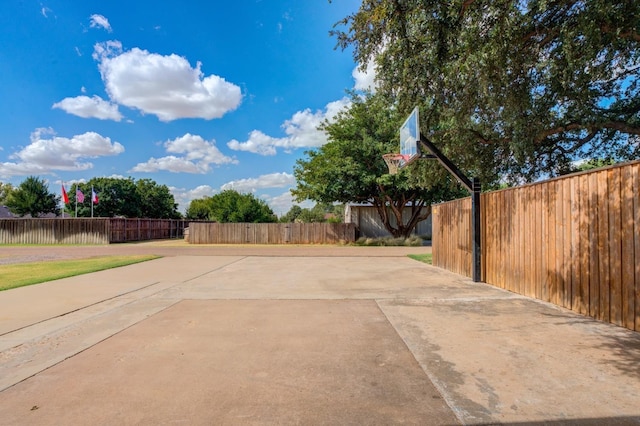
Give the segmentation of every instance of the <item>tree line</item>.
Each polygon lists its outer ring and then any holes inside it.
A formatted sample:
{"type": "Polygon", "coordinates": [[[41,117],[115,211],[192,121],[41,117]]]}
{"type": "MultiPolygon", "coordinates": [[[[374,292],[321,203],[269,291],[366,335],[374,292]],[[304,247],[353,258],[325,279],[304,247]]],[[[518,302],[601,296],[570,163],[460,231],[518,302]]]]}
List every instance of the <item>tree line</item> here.
{"type": "MultiPolygon", "coordinates": [[[[20,217],[39,217],[49,214],[59,216],[64,212],[71,217],[90,217],[93,212],[93,217],[141,217],[165,219],[176,219],[183,217],[178,210],[173,196],[166,185],[160,185],[150,179],[94,178],[85,183],[72,184],[64,187],[68,201],[62,209],[64,198],[61,185],[59,192],[52,192],[45,180],[35,176],[29,176],[15,188],[11,184],[0,182],[0,205],[6,205],[12,213],[20,217]],[[92,200],[92,191],[97,195],[97,200],[92,200]],[[84,198],[81,203],[78,199],[78,195],[84,198]]],[[[341,221],[343,206],[335,206],[328,204],[319,204],[309,210],[295,205],[286,214],[278,218],[267,203],[250,194],[241,194],[234,190],[227,190],[213,196],[192,200],[186,210],[186,219],[209,220],[222,223],[231,222],[314,222],[341,221]]]]}
{"type": "Polygon", "coordinates": [[[49,214],[60,216],[63,212],[72,217],[95,217],[140,217],[164,219],[177,219],[182,217],[173,196],[166,185],[160,185],[151,179],[115,178],[93,178],[85,183],[76,183],[64,188],[69,203],[63,203],[63,186],[53,193],[44,179],[34,176],[29,176],[16,187],[6,183],[0,183],[0,204],[6,205],[12,213],[20,217],[38,217],[49,214]],[[92,199],[92,191],[97,194],[97,204],[92,199]],[[82,201],[77,199],[82,196],[82,201]]]}

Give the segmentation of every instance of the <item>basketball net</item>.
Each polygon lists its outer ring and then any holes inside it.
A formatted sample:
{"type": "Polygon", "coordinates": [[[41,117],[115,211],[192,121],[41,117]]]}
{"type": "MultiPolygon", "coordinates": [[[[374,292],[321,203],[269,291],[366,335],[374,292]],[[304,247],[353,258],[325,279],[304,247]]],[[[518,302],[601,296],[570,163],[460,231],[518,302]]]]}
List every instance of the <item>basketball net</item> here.
{"type": "Polygon", "coordinates": [[[389,169],[389,174],[396,175],[401,167],[406,161],[405,157],[401,154],[395,153],[390,153],[388,154],[383,154],[382,156],[389,169]]]}

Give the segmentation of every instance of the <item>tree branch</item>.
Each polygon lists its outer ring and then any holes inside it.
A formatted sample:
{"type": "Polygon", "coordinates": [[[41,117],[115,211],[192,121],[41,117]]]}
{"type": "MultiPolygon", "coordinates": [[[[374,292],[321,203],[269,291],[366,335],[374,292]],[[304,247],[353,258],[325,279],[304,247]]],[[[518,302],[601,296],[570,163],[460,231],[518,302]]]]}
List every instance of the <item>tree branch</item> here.
{"type": "Polygon", "coordinates": [[[604,33],[615,33],[617,37],[624,39],[630,39],[634,41],[640,41],[640,34],[631,30],[624,32],[618,32],[618,28],[613,28],[606,24],[600,25],[600,30],[604,33]]]}
{"type": "MultiPolygon", "coordinates": [[[[564,126],[559,126],[539,133],[534,139],[535,142],[539,143],[548,137],[554,135],[566,132],[578,130],[588,130],[590,134],[599,132],[600,130],[607,129],[616,130],[625,133],[636,135],[640,135],[640,127],[631,125],[625,122],[615,121],[610,121],[608,122],[582,124],[584,123],[571,123],[564,126]]],[[[589,138],[592,139],[593,135],[589,138]]]]}
{"type": "Polygon", "coordinates": [[[459,17],[460,16],[461,17],[465,14],[468,7],[472,5],[475,1],[476,0],[465,0],[462,5],[462,6],[459,17]]]}

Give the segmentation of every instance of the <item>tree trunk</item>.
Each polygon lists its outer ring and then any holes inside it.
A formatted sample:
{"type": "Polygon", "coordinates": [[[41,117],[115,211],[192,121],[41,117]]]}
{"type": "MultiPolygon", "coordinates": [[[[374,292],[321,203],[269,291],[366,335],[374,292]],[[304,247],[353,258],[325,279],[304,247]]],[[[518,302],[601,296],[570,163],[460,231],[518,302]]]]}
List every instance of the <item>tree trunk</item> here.
{"type": "Polygon", "coordinates": [[[386,197],[386,199],[375,198],[373,203],[378,212],[385,229],[395,238],[408,238],[414,230],[419,222],[428,218],[431,214],[431,205],[427,205],[421,200],[416,202],[415,200],[410,200],[411,216],[405,224],[403,220],[403,214],[404,210],[407,206],[407,199],[393,201],[386,197]],[[390,209],[396,219],[396,226],[391,226],[389,211],[390,209]]]}

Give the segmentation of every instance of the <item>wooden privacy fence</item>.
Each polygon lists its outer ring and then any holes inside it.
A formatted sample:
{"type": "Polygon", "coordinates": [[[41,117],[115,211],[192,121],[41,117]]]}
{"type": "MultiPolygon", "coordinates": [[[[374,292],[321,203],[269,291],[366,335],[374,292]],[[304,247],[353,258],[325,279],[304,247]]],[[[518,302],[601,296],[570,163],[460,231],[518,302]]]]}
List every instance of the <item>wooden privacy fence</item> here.
{"type": "Polygon", "coordinates": [[[180,219],[140,219],[110,218],[110,243],[162,239],[183,238],[184,234],[184,230],[188,225],[189,221],[180,219]]]}
{"type": "Polygon", "coordinates": [[[27,219],[0,219],[0,244],[101,244],[158,239],[183,238],[187,220],[160,219],[90,218],[38,219],[31,218],[27,219]]]}
{"type": "Polygon", "coordinates": [[[189,243],[196,244],[333,244],[355,241],[356,228],[354,224],[308,223],[198,223],[190,222],[189,227],[189,243]]]}
{"type": "MultiPolygon", "coordinates": [[[[634,162],[515,188],[482,194],[482,227],[483,281],[492,285],[559,305],[585,315],[640,332],[640,163],[634,162]]],[[[433,217],[433,264],[469,276],[471,275],[470,241],[470,199],[464,199],[434,206],[433,217]]]]}

